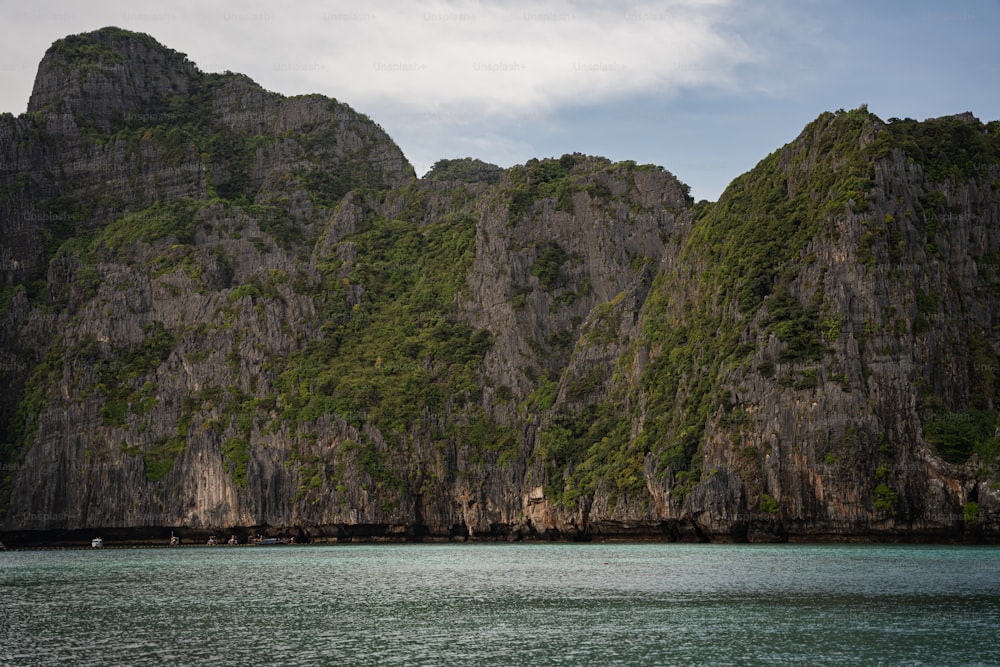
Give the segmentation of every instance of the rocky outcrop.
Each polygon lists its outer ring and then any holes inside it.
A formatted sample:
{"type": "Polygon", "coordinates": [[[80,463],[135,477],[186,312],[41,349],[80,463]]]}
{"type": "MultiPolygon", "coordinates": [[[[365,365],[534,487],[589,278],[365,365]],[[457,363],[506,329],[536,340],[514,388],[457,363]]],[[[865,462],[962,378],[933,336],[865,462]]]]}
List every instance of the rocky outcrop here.
{"type": "Polygon", "coordinates": [[[340,102],[316,96],[282,98],[238,74],[208,75],[148,36],[107,29],[58,41],[45,55],[26,115],[0,117],[0,270],[0,374],[9,390],[0,399],[0,521],[8,543],[82,535],[87,529],[135,540],[226,531],[281,531],[303,539],[434,539],[995,540],[1000,534],[996,381],[1000,343],[994,331],[1000,236],[998,128],[969,116],[885,123],[863,109],[822,115],[796,139],[735,180],[717,204],[692,202],[683,184],[662,168],[575,154],[502,169],[476,160],[442,160],[421,180],[382,128],[340,102]]]}

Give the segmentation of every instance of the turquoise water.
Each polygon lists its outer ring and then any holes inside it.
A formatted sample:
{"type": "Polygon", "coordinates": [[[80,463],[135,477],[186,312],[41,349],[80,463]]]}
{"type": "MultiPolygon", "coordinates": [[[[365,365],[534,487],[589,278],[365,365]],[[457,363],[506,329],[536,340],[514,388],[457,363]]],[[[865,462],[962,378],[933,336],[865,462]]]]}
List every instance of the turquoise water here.
{"type": "Polygon", "coordinates": [[[961,547],[625,544],[383,544],[367,545],[0,552],[0,664],[234,664],[249,661],[282,664],[476,665],[835,664],[1000,664],[1000,549],[961,547]]]}

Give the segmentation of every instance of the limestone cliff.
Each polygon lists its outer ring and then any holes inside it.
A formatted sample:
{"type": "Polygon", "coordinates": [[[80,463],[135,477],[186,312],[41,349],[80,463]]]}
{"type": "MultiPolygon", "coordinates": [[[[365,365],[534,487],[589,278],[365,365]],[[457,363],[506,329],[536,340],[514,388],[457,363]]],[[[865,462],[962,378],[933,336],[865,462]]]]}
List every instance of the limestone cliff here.
{"type": "Polygon", "coordinates": [[[442,160],[421,180],[382,128],[342,103],[317,96],[283,98],[237,74],[208,74],[147,36],[111,28],[58,41],[43,58],[26,115],[0,117],[0,265],[4,278],[1,308],[0,525],[11,542],[93,531],[133,538],[227,530],[279,530],[311,539],[366,537],[657,537],[665,539],[996,539],[1000,534],[996,386],[1000,342],[995,331],[1000,249],[1000,126],[967,115],[927,121],[880,120],[863,109],[823,114],[792,142],[734,181],[717,203],[693,203],[682,183],[662,168],[575,154],[503,169],[474,160],[442,160]]]}

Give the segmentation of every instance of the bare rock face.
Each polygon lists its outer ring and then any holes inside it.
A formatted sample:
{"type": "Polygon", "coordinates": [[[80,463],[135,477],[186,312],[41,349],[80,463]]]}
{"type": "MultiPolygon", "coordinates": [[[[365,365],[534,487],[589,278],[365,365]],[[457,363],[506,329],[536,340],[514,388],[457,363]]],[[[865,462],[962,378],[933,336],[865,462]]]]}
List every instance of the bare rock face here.
{"type": "Polygon", "coordinates": [[[287,98],[265,91],[245,76],[207,74],[149,37],[112,28],[60,40],[45,54],[26,115],[0,117],[0,269],[4,278],[0,317],[0,524],[9,543],[51,539],[85,530],[152,539],[222,530],[280,531],[306,539],[575,539],[640,538],[676,540],[995,540],[1000,534],[996,384],[1000,345],[995,332],[1000,236],[998,127],[970,116],[884,123],[863,109],[822,115],[796,139],[735,180],[717,204],[692,202],[684,185],[662,168],[575,154],[503,169],[474,160],[442,160],[421,180],[383,129],[343,103],[318,96],[287,98]]]}
{"type": "MultiPolygon", "coordinates": [[[[678,182],[663,170],[636,171],[632,166],[613,165],[601,159],[565,156],[567,179],[574,180],[581,190],[561,202],[553,198],[541,199],[513,220],[511,207],[489,206],[480,211],[481,223],[477,226],[476,257],[469,279],[471,288],[468,299],[460,305],[474,325],[486,327],[493,335],[494,344],[486,359],[486,373],[495,385],[515,388],[518,395],[527,395],[536,387],[540,375],[557,380],[573,353],[585,322],[598,305],[618,303],[652,279],[646,267],[655,266],[661,258],[678,216],[684,216],[687,204],[678,182]],[[593,196],[600,185],[603,198],[593,196]]],[[[539,165],[530,163],[507,174],[498,189],[510,188],[523,179],[529,189],[539,165]]],[[[616,334],[623,333],[614,326],[610,336],[620,342],[616,334]]]]}

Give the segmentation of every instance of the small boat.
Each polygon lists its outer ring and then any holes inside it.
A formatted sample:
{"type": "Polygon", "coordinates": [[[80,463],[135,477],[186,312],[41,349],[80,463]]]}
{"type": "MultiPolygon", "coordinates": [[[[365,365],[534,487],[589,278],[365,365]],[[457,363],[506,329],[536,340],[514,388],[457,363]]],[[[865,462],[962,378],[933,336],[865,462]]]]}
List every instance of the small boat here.
{"type": "Polygon", "coordinates": [[[103,539],[99,537],[97,537],[92,539],[91,544],[92,548],[100,548],[104,546],[103,539]]]}

